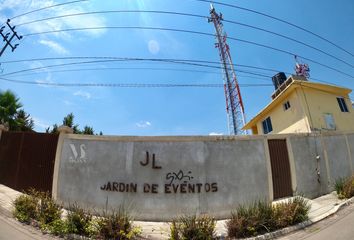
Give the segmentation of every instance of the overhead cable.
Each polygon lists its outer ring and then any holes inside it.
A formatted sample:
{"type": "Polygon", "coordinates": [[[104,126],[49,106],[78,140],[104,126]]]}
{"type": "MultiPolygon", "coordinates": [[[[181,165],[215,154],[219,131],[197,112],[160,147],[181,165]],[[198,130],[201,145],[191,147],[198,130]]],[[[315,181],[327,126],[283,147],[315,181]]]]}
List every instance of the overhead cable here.
{"type": "MultiPolygon", "coordinates": [[[[33,36],[46,34],[50,34],[62,32],[79,31],[95,30],[112,29],[131,29],[152,30],[167,31],[187,33],[215,37],[215,34],[197,31],[182,29],[154,27],[130,26],[107,26],[103,27],[96,27],[76,28],[72,28],[57,30],[46,31],[26,34],[22,36],[33,36]]],[[[231,40],[253,45],[283,53],[288,54],[286,55],[296,56],[305,60],[316,64],[326,68],[337,72],[354,79],[353,75],[349,74],[330,66],[309,58],[300,55],[289,51],[270,46],[247,40],[231,37],[227,38],[231,40]]]]}

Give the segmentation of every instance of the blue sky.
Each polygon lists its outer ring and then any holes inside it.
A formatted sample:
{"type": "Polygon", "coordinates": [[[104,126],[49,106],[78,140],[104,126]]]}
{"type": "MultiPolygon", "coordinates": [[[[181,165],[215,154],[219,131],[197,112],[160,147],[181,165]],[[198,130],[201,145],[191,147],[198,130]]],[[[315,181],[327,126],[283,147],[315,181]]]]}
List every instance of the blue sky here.
{"type": "MultiPolygon", "coordinates": [[[[209,61],[219,61],[219,55],[214,46],[215,41],[214,37],[166,31],[130,29],[103,29],[28,36],[17,42],[21,45],[12,53],[8,48],[0,60],[3,71],[1,77],[16,80],[44,83],[146,83],[196,84],[223,83],[220,69],[207,68],[169,63],[140,61],[106,62],[87,64],[76,64],[59,67],[46,68],[14,74],[8,74],[17,71],[59,64],[86,61],[78,59],[6,63],[15,60],[45,58],[82,57],[163,58],[204,60],[209,61]]],[[[60,123],[66,114],[73,112],[77,123],[82,127],[88,125],[108,135],[193,135],[228,134],[228,129],[223,88],[132,88],[106,87],[59,87],[13,83],[1,80],[0,90],[10,89],[20,97],[25,109],[35,120],[36,130],[42,132],[47,127],[55,123],[60,123]]],[[[209,15],[209,4],[192,0],[175,1],[169,0],[111,0],[99,1],[92,0],[43,10],[14,19],[11,23],[18,26],[18,33],[24,35],[39,32],[72,28],[126,26],[162,27],[214,33],[213,25],[209,23],[205,19],[163,14],[141,13],[116,13],[87,15],[50,20],[21,26],[20,24],[39,19],[75,13],[110,10],[157,10],[209,15]]],[[[258,11],[283,19],[310,30],[334,42],[354,54],[354,2],[350,0],[336,1],[279,1],[225,1],[222,1],[258,11]]],[[[314,46],[353,65],[354,57],[311,35],[282,23],[245,11],[215,4],[216,12],[222,12],[225,19],[239,22],[271,30],[314,46]]],[[[268,45],[289,51],[315,60],[354,76],[353,68],[326,55],[294,42],[246,27],[225,23],[224,28],[229,36],[268,45]]],[[[229,41],[234,63],[281,70],[287,72],[294,72],[294,58],[290,55],[235,41],[229,41]]],[[[237,72],[245,105],[246,117],[248,121],[270,101],[270,96],[275,89],[271,86],[241,87],[245,84],[271,84],[271,79],[237,72]]],[[[7,19],[22,13],[63,2],[51,0],[0,0],[0,18],[3,23],[7,19]]],[[[311,70],[311,77],[349,88],[354,89],[353,78],[307,61],[311,70]]],[[[245,70],[270,76],[277,72],[238,68],[241,72],[245,70]]]]}

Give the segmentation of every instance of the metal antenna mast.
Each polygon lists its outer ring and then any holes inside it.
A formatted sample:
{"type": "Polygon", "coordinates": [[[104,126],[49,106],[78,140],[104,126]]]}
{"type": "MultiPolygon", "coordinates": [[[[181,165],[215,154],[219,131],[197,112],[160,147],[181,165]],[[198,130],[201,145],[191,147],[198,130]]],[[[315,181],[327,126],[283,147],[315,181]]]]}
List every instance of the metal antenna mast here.
{"type": "Polygon", "coordinates": [[[228,46],[227,41],[227,35],[224,31],[222,22],[223,18],[222,14],[217,14],[212,4],[211,3],[210,17],[207,22],[213,22],[216,32],[216,38],[217,42],[214,46],[219,49],[219,53],[223,72],[224,83],[224,87],[226,100],[226,109],[228,117],[229,133],[231,135],[236,135],[247,134],[247,132],[241,129],[245,124],[245,118],[244,107],[239,86],[236,75],[230,52],[229,44],[228,46]]]}

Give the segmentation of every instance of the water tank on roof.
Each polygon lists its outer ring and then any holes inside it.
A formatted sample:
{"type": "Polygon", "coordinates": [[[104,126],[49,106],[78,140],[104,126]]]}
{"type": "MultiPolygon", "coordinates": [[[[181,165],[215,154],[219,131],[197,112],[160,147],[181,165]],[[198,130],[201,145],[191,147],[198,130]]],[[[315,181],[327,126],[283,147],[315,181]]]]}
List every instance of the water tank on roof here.
{"type": "Polygon", "coordinates": [[[286,76],[284,72],[280,72],[278,73],[272,77],[272,80],[276,91],[286,80],[286,76]]]}

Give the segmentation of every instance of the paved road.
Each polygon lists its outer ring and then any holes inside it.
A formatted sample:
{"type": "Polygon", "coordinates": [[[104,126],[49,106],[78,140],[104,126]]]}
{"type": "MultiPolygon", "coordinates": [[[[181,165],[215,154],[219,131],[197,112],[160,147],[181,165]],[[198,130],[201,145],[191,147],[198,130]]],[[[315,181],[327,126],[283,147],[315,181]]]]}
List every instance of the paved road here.
{"type": "Polygon", "coordinates": [[[299,240],[303,239],[310,240],[354,240],[354,203],[352,205],[345,207],[341,210],[335,214],[328,218],[309,227],[286,236],[279,238],[282,240],[299,240]]]}
{"type": "Polygon", "coordinates": [[[49,238],[44,236],[39,232],[38,232],[34,229],[30,229],[33,227],[28,226],[24,226],[13,219],[10,219],[2,215],[0,215],[0,240],[15,240],[19,239],[24,240],[33,240],[33,239],[38,240],[49,239],[49,238]]]}

